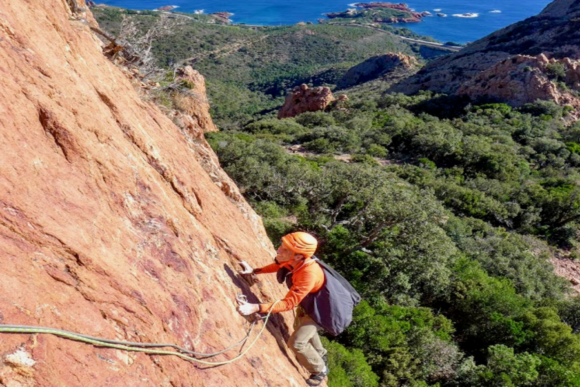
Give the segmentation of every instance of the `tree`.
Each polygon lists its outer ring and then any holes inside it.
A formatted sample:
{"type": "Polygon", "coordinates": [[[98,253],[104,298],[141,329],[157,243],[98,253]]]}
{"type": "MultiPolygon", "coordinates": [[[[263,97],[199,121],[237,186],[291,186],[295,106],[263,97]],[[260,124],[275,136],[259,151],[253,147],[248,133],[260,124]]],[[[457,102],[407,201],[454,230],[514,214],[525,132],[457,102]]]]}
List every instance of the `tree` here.
{"type": "Polygon", "coordinates": [[[498,387],[508,387],[531,386],[538,379],[539,374],[537,369],[541,362],[539,358],[528,353],[515,354],[513,349],[502,345],[490,346],[487,366],[482,369],[478,372],[480,379],[481,386],[498,387]]]}

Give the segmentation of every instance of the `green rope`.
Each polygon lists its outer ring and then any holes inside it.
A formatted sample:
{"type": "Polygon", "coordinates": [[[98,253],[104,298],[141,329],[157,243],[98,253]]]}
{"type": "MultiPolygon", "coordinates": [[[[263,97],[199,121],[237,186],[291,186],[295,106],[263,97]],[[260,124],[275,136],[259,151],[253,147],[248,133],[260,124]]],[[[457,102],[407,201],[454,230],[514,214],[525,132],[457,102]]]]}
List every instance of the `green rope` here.
{"type": "Polygon", "coordinates": [[[246,342],[250,335],[255,324],[254,322],[245,338],[239,342],[219,352],[208,354],[204,354],[193,352],[173,344],[149,343],[128,342],[105,339],[81,334],[59,329],[47,327],[15,325],[4,325],[0,324],[0,333],[37,334],[50,334],[68,339],[91,344],[95,346],[113,348],[127,351],[144,353],[152,355],[166,355],[177,356],[185,360],[207,365],[215,366],[229,364],[242,358],[255,344],[262,334],[267,324],[272,313],[272,308],[280,301],[275,301],[269,310],[263,325],[256,337],[246,349],[231,360],[219,362],[209,362],[187,355],[190,354],[197,356],[210,357],[218,355],[246,342]],[[163,350],[149,349],[144,347],[172,347],[182,352],[163,350]]]}

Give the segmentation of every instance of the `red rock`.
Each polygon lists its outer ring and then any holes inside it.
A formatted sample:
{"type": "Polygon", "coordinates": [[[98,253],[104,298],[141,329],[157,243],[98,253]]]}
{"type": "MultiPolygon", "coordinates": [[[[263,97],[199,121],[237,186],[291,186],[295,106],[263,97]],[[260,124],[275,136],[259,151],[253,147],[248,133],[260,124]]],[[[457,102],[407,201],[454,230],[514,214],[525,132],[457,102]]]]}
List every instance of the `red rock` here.
{"type": "Polygon", "coordinates": [[[483,38],[469,44],[461,51],[440,57],[426,64],[417,74],[404,80],[390,88],[388,92],[401,92],[407,94],[414,94],[422,90],[429,90],[436,93],[455,94],[461,85],[500,62],[515,55],[536,55],[541,52],[551,58],[569,58],[575,60],[580,60],[580,47],[577,34],[578,29],[577,23],[580,18],[580,8],[577,0],[554,0],[539,14],[499,30],[483,38]]]}
{"type": "Polygon", "coordinates": [[[356,7],[372,9],[373,8],[387,8],[394,9],[407,12],[412,12],[408,5],[404,3],[398,3],[378,2],[374,2],[370,3],[358,3],[354,4],[356,7]]]}
{"type": "Polygon", "coordinates": [[[580,62],[566,58],[562,60],[550,59],[542,54],[535,56],[517,55],[497,63],[487,70],[481,72],[472,79],[462,84],[456,93],[466,95],[472,98],[489,97],[508,103],[514,106],[519,106],[539,100],[550,100],[561,105],[567,105],[573,108],[572,115],[576,118],[580,118],[580,98],[573,94],[573,91],[580,91],[580,62]],[[551,80],[550,66],[561,66],[564,70],[566,75],[562,82],[566,83],[566,90],[562,89],[557,83],[551,80]]]}
{"type": "Polygon", "coordinates": [[[568,280],[572,284],[572,288],[577,292],[580,293],[580,262],[563,257],[555,257],[550,259],[551,263],[553,264],[555,273],[560,276],[568,280]]]}
{"type": "Polygon", "coordinates": [[[204,77],[190,66],[179,69],[176,73],[176,81],[182,81],[186,83],[187,87],[186,89],[174,94],[172,97],[179,110],[192,118],[195,126],[205,132],[215,132],[219,130],[214,124],[209,112],[210,106],[207,97],[204,77]]]}
{"type": "Polygon", "coordinates": [[[218,12],[210,14],[214,16],[219,20],[217,21],[219,21],[223,23],[229,23],[232,21],[229,19],[232,15],[233,17],[233,14],[228,12],[218,12]]]}
{"type": "Polygon", "coordinates": [[[177,6],[171,5],[166,5],[168,6],[163,6],[156,9],[156,10],[161,11],[170,11],[177,8],[177,6]]]}
{"type": "Polygon", "coordinates": [[[327,87],[321,87],[309,88],[307,85],[303,84],[300,86],[295,87],[291,93],[286,98],[285,103],[278,114],[278,118],[286,118],[295,116],[305,112],[324,111],[335,99],[331,90],[327,87]]]}
{"type": "MultiPolygon", "coordinates": [[[[175,126],[156,106],[141,99],[127,75],[103,56],[100,42],[81,18],[96,26],[90,11],[73,20],[65,2],[58,0],[31,0],[25,3],[10,1],[0,2],[0,88],[0,279],[0,323],[49,326],[112,339],[173,343],[204,352],[216,351],[243,337],[250,324],[236,312],[234,297],[239,290],[251,295],[247,286],[234,275],[241,258],[256,267],[270,262],[274,252],[259,218],[240,195],[236,186],[223,172],[201,134],[196,136],[175,126]]],[[[100,348],[47,335],[0,335],[0,384],[11,386],[126,386],[302,386],[304,376],[282,343],[291,326],[291,313],[278,316],[249,354],[237,363],[214,368],[200,367],[176,357],[156,356],[100,348]]],[[[262,301],[280,299],[286,291],[268,276],[251,292],[262,301]]],[[[231,353],[215,360],[233,358],[231,353]]]]}

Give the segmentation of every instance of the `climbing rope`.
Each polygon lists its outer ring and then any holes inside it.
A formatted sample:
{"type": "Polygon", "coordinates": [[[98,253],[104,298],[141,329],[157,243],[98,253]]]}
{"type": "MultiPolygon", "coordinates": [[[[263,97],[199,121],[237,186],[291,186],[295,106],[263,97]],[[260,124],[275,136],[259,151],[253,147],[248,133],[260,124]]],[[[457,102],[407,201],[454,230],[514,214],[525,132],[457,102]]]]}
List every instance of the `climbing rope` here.
{"type": "Polygon", "coordinates": [[[234,358],[226,361],[218,362],[211,362],[202,360],[192,356],[205,357],[207,358],[219,355],[245,343],[249,338],[257,320],[253,322],[246,336],[237,343],[219,352],[206,354],[191,351],[173,344],[131,342],[111,340],[48,327],[16,325],[6,325],[0,324],[0,333],[37,334],[51,334],[56,336],[90,344],[96,346],[113,348],[127,351],[144,353],[152,355],[168,355],[177,356],[183,359],[197,363],[214,366],[233,363],[243,357],[255,344],[262,334],[271,316],[273,307],[279,302],[279,300],[273,303],[264,319],[264,323],[257,336],[248,347],[234,358]],[[181,352],[163,350],[149,349],[147,348],[171,347],[181,352]]]}

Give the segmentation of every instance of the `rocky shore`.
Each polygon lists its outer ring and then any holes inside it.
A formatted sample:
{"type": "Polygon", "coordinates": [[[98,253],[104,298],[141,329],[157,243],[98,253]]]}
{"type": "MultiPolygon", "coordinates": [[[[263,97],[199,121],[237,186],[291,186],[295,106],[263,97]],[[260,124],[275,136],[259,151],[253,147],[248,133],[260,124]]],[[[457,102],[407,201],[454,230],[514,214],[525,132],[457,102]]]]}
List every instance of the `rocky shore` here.
{"type": "Polygon", "coordinates": [[[171,11],[179,7],[172,5],[166,5],[168,6],[163,6],[156,9],[154,10],[161,11],[171,11]]]}

